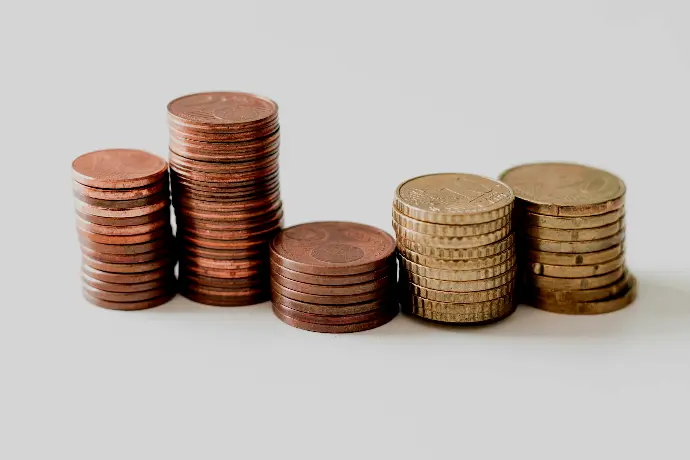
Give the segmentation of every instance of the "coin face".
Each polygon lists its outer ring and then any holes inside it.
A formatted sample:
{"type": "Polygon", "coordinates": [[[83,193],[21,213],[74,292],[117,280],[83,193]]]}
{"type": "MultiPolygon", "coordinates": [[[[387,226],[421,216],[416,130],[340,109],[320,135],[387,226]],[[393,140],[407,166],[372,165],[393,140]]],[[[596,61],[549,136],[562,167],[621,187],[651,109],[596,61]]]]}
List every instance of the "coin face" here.
{"type": "Polygon", "coordinates": [[[91,152],[80,156],[74,160],[72,164],[74,181],[84,185],[98,188],[115,189],[141,187],[154,183],[161,179],[167,171],[167,163],[160,157],[140,150],[126,149],[111,149],[91,152]]]}
{"type": "Polygon", "coordinates": [[[623,199],[626,189],[622,180],[614,175],[605,171],[583,165],[563,163],[539,163],[519,166],[502,173],[501,179],[512,188],[518,198],[527,202],[527,210],[548,215],[593,215],[608,212],[623,206],[623,199]]]}
{"type": "Polygon", "coordinates": [[[277,113],[277,105],[271,100],[248,93],[236,92],[208,92],[183,96],[170,102],[168,106],[168,111],[172,119],[199,125],[220,125],[249,124],[268,119],[277,113]]]}
{"type": "Polygon", "coordinates": [[[421,176],[404,182],[397,188],[395,198],[395,206],[398,211],[407,216],[424,221],[446,224],[478,223],[491,221],[504,216],[508,214],[514,200],[514,195],[510,188],[502,183],[491,179],[469,174],[452,173],[421,176]]]}
{"type": "Polygon", "coordinates": [[[387,233],[377,228],[361,224],[348,222],[315,222],[295,226],[284,230],[273,239],[270,248],[272,254],[284,267],[304,273],[319,275],[346,275],[371,271],[388,264],[395,249],[395,240],[387,233]]]}

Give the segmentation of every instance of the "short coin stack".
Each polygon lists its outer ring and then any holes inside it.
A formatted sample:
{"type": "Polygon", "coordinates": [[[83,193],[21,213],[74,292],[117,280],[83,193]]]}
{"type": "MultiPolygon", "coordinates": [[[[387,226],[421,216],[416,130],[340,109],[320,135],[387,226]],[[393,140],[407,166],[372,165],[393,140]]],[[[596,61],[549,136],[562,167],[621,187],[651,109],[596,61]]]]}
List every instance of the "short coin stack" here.
{"type": "Polygon", "coordinates": [[[280,199],[278,170],[279,131],[277,105],[271,100],[245,93],[218,92],[189,95],[172,101],[168,106],[170,137],[170,162],[173,204],[175,209],[180,258],[179,291],[187,297],[203,304],[222,306],[249,305],[268,300],[268,243],[282,225],[282,204],[280,199]]]}
{"type": "Polygon", "coordinates": [[[392,237],[380,229],[361,224],[344,222],[314,222],[289,228],[276,235],[270,247],[272,300],[274,314],[284,322],[294,327],[317,332],[341,333],[368,330],[385,324],[397,314],[398,306],[395,297],[395,243],[392,237]]]}
{"type": "Polygon", "coordinates": [[[513,188],[517,198],[515,216],[518,239],[521,249],[518,255],[520,271],[522,300],[536,307],[555,312],[574,314],[593,314],[610,312],[628,306],[636,297],[636,280],[625,267],[624,244],[625,235],[624,214],[625,183],[617,177],[605,171],[577,164],[544,163],[518,166],[503,173],[501,179],[513,188]]]}
{"type": "Polygon", "coordinates": [[[137,150],[114,149],[91,152],[76,158],[73,163],[73,187],[77,217],[77,231],[83,255],[82,273],[84,297],[93,304],[106,308],[121,310],[135,310],[153,307],[164,303],[174,295],[174,245],[170,223],[170,207],[167,163],[162,159],[149,153],[137,150]]]}
{"type": "Polygon", "coordinates": [[[515,308],[513,294],[516,275],[516,257],[511,223],[514,195],[505,184],[476,175],[447,173],[422,176],[406,181],[397,188],[393,204],[393,225],[397,238],[398,255],[400,262],[400,298],[403,311],[426,319],[449,323],[478,324],[500,320],[511,314],[515,308]]]}

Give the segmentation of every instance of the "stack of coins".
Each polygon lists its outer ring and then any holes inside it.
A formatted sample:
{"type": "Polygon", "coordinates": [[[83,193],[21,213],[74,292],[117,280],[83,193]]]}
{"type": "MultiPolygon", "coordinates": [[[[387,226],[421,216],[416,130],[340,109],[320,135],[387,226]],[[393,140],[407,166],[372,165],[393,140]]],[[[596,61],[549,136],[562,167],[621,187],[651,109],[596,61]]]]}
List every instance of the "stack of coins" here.
{"type": "Polygon", "coordinates": [[[137,150],[114,149],[91,152],[76,158],[73,163],[73,187],[77,216],[77,230],[83,256],[82,272],[84,297],[93,304],[110,309],[133,310],[148,308],[163,304],[174,295],[174,245],[170,223],[170,207],[167,163],[162,159],[149,153],[137,150]]]}
{"type": "Polygon", "coordinates": [[[516,274],[516,256],[511,221],[514,197],[512,192],[505,184],[476,175],[447,173],[423,176],[406,181],[397,188],[393,204],[393,227],[397,236],[397,245],[400,264],[400,300],[404,312],[427,319],[446,323],[479,324],[500,320],[510,315],[516,309],[513,296],[516,274]]]}
{"type": "Polygon", "coordinates": [[[168,106],[170,138],[170,163],[173,203],[175,210],[180,261],[179,274],[179,291],[187,297],[203,304],[222,306],[250,305],[267,300],[271,294],[268,285],[268,242],[282,226],[283,214],[279,191],[278,168],[279,131],[277,105],[271,100],[245,93],[219,92],[188,95],[172,101],[168,106]]]}
{"type": "Polygon", "coordinates": [[[285,230],[275,237],[270,246],[271,278],[273,309],[276,316],[284,322],[294,327],[317,332],[340,333],[368,330],[385,324],[397,314],[398,306],[395,297],[395,242],[392,237],[382,230],[362,224],[343,222],[316,222],[296,226],[285,230]]]}
{"type": "Polygon", "coordinates": [[[636,297],[636,280],[625,267],[624,246],[625,233],[624,216],[625,185],[621,179],[605,171],[577,164],[545,163],[518,166],[503,173],[501,177],[515,192],[517,198],[515,210],[516,230],[521,249],[518,256],[523,301],[536,307],[555,312],[574,314],[596,314],[614,311],[629,305],[636,297]]]}

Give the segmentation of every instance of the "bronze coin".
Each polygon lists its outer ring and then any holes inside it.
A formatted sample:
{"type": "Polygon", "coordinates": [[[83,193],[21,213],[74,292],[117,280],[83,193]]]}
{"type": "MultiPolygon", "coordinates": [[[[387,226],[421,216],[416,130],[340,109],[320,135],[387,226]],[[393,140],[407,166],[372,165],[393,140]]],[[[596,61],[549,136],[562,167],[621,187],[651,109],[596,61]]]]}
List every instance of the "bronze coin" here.
{"type": "Polygon", "coordinates": [[[136,254],[122,254],[100,253],[82,245],[81,249],[82,253],[97,261],[111,263],[124,263],[126,264],[148,262],[169,255],[170,251],[166,248],[163,248],[147,252],[136,254]]]}
{"type": "Polygon", "coordinates": [[[249,189],[258,189],[262,187],[266,184],[279,178],[279,171],[250,180],[224,183],[212,182],[206,182],[198,180],[192,180],[178,175],[172,170],[172,187],[173,193],[181,188],[190,189],[197,191],[212,193],[216,192],[227,193],[232,193],[240,190],[245,191],[249,189]]]}
{"type": "Polygon", "coordinates": [[[228,191],[213,191],[201,190],[177,184],[174,188],[174,192],[176,196],[187,196],[205,201],[228,201],[245,199],[247,197],[251,197],[269,194],[280,189],[280,185],[277,175],[276,178],[259,185],[241,188],[237,188],[236,190],[228,189],[228,191]]]}
{"type": "Polygon", "coordinates": [[[248,124],[233,125],[220,125],[204,123],[190,123],[187,121],[183,121],[176,117],[169,114],[168,119],[168,125],[175,128],[193,131],[203,134],[227,134],[247,132],[259,129],[263,127],[276,124],[278,120],[277,112],[272,115],[259,121],[248,124]]]}
{"type": "Polygon", "coordinates": [[[95,199],[74,192],[74,197],[78,200],[89,205],[110,209],[126,209],[142,207],[158,203],[169,199],[169,193],[166,191],[158,194],[131,200],[111,200],[95,199]]]}
{"type": "Polygon", "coordinates": [[[312,294],[326,296],[344,296],[364,294],[374,291],[385,289],[395,285],[396,280],[391,276],[387,276],[368,282],[350,285],[334,285],[324,286],[299,282],[286,278],[272,270],[271,273],[271,278],[276,282],[287,288],[307,294],[312,294]]]}
{"type": "Polygon", "coordinates": [[[395,317],[397,313],[386,315],[374,320],[352,324],[326,325],[307,322],[298,320],[285,314],[274,306],[273,309],[275,316],[285,323],[296,328],[302,329],[314,332],[329,333],[346,333],[363,331],[376,328],[385,324],[395,317]]]}
{"type": "Polygon", "coordinates": [[[182,259],[180,262],[180,269],[193,274],[198,275],[217,278],[223,278],[227,279],[232,278],[248,278],[253,277],[258,280],[266,278],[268,271],[266,267],[256,266],[238,269],[222,269],[198,266],[200,265],[190,263],[188,260],[182,259]]]}
{"type": "Polygon", "coordinates": [[[189,283],[184,281],[179,284],[179,292],[189,299],[199,303],[215,306],[244,306],[257,304],[269,300],[269,294],[267,289],[248,288],[228,289],[213,289],[206,286],[189,283]]]}
{"type": "Polygon", "coordinates": [[[159,239],[164,237],[169,234],[169,230],[167,227],[163,227],[148,233],[133,235],[105,235],[94,233],[78,228],[77,229],[80,241],[86,240],[98,243],[109,244],[113,245],[122,244],[128,245],[142,243],[159,239]]]}
{"type": "Polygon", "coordinates": [[[250,171],[237,173],[213,173],[196,171],[176,165],[171,165],[171,169],[177,177],[183,178],[192,181],[226,184],[231,183],[243,183],[257,180],[275,173],[278,171],[278,164],[277,162],[267,167],[250,171]]]}
{"type": "Polygon", "coordinates": [[[371,272],[367,272],[353,275],[314,275],[301,273],[284,267],[280,265],[280,261],[271,258],[271,270],[288,279],[304,283],[326,286],[333,286],[352,285],[369,282],[387,276],[394,277],[396,265],[395,259],[391,259],[389,266],[383,267],[371,272]]]}
{"type": "Polygon", "coordinates": [[[93,287],[88,284],[84,283],[82,288],[92,297],[113,302],[134,302],[152,299],[168,294],[170,292],[170,288],[156,288],[144,291],[130,292],[116,292],[104,291],[93,287]]]}
{"type": "Polygon", "coordinates": [[[282,231],[271,241],[270,248],[272,257],[284,267],[299,272],[318,275],[349,275],[372,271],[388,265],[396,247],[395,240],[387,233],[377,228],[357,223],[343,222],[315,222],[294,226],[282,231]]]}
{"type": "Polygon", "coordinates": [[[267,207],[271,206],[280,199],[280,192],[278,191],[269,195],[261,196],[260,197],[233,202],[209,201],[205,201],[177,196],[174,202],[176,208],[181,207],[193,210],[215,212],[234,212],[252,210],[256,208],[267,207]]]}
{"type": "Polygon", "coordinates": [[[267,284],[266,280],[254,277],[240,278],[218,278],[199,275],[182,270],[181,269],[179,279],[183,282],[187,282],[193,284],[200,285],[222,289],[256,288],[256,287],[267,288],[267,284]]]}
{"type": "Polygon", "coordinates": [[[163,178],[168,168],[167,163],[160,157],[140,150],[124,149],[111,149],[91,152],[80,156],[73,161],[72,166],[74,180],[81,184],[97,188],[116,189],[143,187],[154,183],[163,178]]]}
{"type": "Polygon", "coordinates": [[[265,206],[253,208],[247,210],[230,212],[208,211],[179,207],[179,206],[175,208],[176,215],[179,214],[183,214],[188,217],[196,219],[226,222],[241,220],[253,219],[265,214],[276,211],[282,208],[282,201],[278,200],[265,206]]]}
{"type": "Polygon", "coordinates": [[[75,194],[94,199],[115,201],[124,200],[134,200],[152,196],[162,193],[168,193],[169,187],[168,175],[164,174],[164,178],[148,186],[129,189],[103,189],[90,187],[73,181],[73,190],[75,194]]]}
{"type": "Polygon", "coordinates": [[[198,142],[170,137],[169,150],[182,157],[199,161],[205,161],[219,163],[224,163],[240,161],[249,161],[261,158],[270,153],[279,150],[280,144],[278,133],[270,141],[262,140],[259,142],[251,141],[248,143],[218,143],[198,142]],[[238,148],[239,144],[251,144],[238,148]]]}
{"type": "Polygon", "coordinates": [[[272,301],[273,309],[279,311],[284,315],[300,321],[317,324],[326,325],[336,325],[353,324],[375,320],[384,317],[392,315],[394,308],[397,309],[397,306],[393,307],[393,302],[389,303],[386,307],[364,313],[345,315],[332,315],[307,313],[297,310],[292,309],[276,301],[272,301]]]}
{"type": "Polygon", "coordinates": [[[226,260],[253,258],[267,259],[268,255],[267,249],[265,248],[238,250],[231,250],[209,249],[186,243],[182,240],[178,240],[178,251],[184,256],[194,256],[207,258],[211,259],[226,260]]]}
{"type": "Polygon", "coordinates": [[[147,282],[122,284],[123,283],[110,283],[91,277],[84,273],[82,273],[82,281],[93,288],[103,291],[113,292],[128,293],[147,291],[153,289],[161,289],[175,284],[175,278],[170,276],[147,282]]]}
{"type": "Polygon", "coordinates": [[[194,160],[175,154],[172,150],[170,153],[170,163],[195,171],[208,172],[234,173],[250,171],[267,167],[272,165],[278,161],[278,149],[265,156],[255,159],[244,161],[222,163],[194,160]]]}
{"type": "Polygon", "coordinates": [[[271,275],[271,288],[279,294],[286,297],[303,302],[315,304],[334,305],[345,305],[357,303],[369,302],[389,296],[391,291],[390,287],[375,291],[354,295],[347,295],[343,296],[333,295],[320,295],[305,293],[288,288],[282,285],[271,275]]]}
{"type": "Polygon", "coordinates": [[[272,297],[273,301],[292,309],[307,313],[331,315],[349,315],[366,313],[379,310],[389,305],[396,303],[394,291],[391,291],[389,295],[367,302],[353,304],[333,305],[314,304],[298,301],[284,296],[275,291],[272,291],[272,297]]]}
{"type": "Polygon", "coordinates": [[[151,214],[136,217],[124,218],[118,218],[94,216],[82,213],[78,211],[76,213],[78,217],[85,221],[100,225],[111,226],[134,226],[162,220],[170,221],[170,215],[169,206],[159,211],[151,214]]]}
{"type": "Polygon", "coordinates": [[[82,262],[82,270],[84,274],[95,279],[109,283],[122,284],[135,284],[155,281],[174,276],[172,266],[166,266],[146,272],[136,273],[116,273],[100,270],[90,266],[82,262]]]}
{"type": "Polygon", "coordinates": [[[200,229],[196,227],[191,227],[185,226],[184,233],[191,236],[225,241],[242,240],[244,239],[265,237],[267,241],[282,227],[282,220],[281,220],[268,225],[245,230],[218,230],[200,229]]]}
{"type": "Polygon", "coordinates": [[[170,300],[175,296],[174,291],[165,294],[165,295],[155,298],[141,301],[123,302],[114,302],[101,299],[94,297],[84,290],[83,294],[86,300],[95,305],[107,309],[128,311],[141,310],[151,308],[162,305],[170,300]]]}
{"type": "Polygon", "coordinates": [[[77,212],[101,217],[122,218],[137,217],[153,213],[169,207],[170,203],[167,199],[154,204],[133,208],[125,209],[107,208],[90,205],[75,199],[75,207],[77,212]]]}
{"type": "Polygon", "coordinates": [[[168,256],[152,261],[147,262],[130,264],[120,263],[107,263],[96,260],[82,253],[83,262],[87,265],[98,270],[113,273],[142,273],[160,269],[160,268],[167,267],[172,268],[175,263],[175,258],[168,256]]]}
{"type": "Polygon", "coordinates": [[[202,238],[191,236],[178,229],[177,237],[181,239],[183,244],[190,243],[199,247],[210,249],[223,250],[227,249],[231,251],[240,250],[263,250],[267,248],[269,242],[265,239],[228,240],[217,240],[202,238]]]}
{"type": "Polygon", "coordinates": [[[238,270],[266,269],[268,264],[267,264],[266,260],[258,259],[221,260],[201,257],[196,257],[185,254],[180,257],[181,262],[186,265],[194,265],[199,267],[231,271],[238,270]]]}
{"type": "Polygon", "coordinates": [[[172,237],[165,237],[152,241],[136,244],[111,244],[97,243],[84,238],[79,238],[80,244],[83,249],[85,247],[93,251],[106,254],[113,254],[130,255],[139,254],[162,249],[167,247],[174,248],[174,241],[172,237]]]}
{"type": "Polygon", "coordinates": [[[208,92],[188,95],[175,99],[167,105],[169,122],[202,130],[217,131],[247,129],[266,122],[276,116],[278,109],[277,104],[269,99],[249,93],[235,92],[208,92]]]}
{"type": "Polygon", "coordinates": [[[177,223],[178,227],[193,230],[242,231],[250,231],[253,229],[261,228],[281,222],[284,214],[282,209],[278,209],[252,219],[233,221],[218,222],[218,221],[188,218],[182,213],[176,212],[177,223]]]}
{"type": "Polygon", "coordinates": [[[279,125],[277,121],[276,122],[263,126],[255,130],[233,132],[231,133],[211,133],[187,129],[174,125],[170,124],[169,129],[170,135],[177,138],[218,143],[233,143],[250,141],[267,137],[279,131],[279,125]]]}
{"type": "Polygon", "coordinates": [[[149,233],[169,225],[169,219],[161,220],[139,225],[129,226],[114,226],[94,224],[83,219],[77,216],[76,222],[77,224],[77,228],[88,232],[102,235],[121,236],[135,235],[149,233]]]}

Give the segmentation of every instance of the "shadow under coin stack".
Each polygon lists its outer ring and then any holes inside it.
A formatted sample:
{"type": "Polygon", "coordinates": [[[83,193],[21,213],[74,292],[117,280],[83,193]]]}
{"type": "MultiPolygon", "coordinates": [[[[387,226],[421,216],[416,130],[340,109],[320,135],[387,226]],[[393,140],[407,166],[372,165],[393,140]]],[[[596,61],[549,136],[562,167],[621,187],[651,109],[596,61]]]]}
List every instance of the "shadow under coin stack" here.
{"type": "Polygon", "coordinates": [[[279,131],[277,106],[273,101],[246,93],[219,92],[195,94],[176,99],[168,105],[170,137],[170,162],[173,204],[175,209],[180,262],[179,273],[179,290],[185,296],[200,303],[219,306],[235,306],[255,304],[269,299],[268,274],[268,242],[282,226],[282,204],[280,198],[278,174],[279,131]]]}
{"type": "Polygon", "coordinates": [[[511,315],[516,305],[513,296],[516,274],[516,259],[511,221],[514,198],[512,191],[505,185],[497,181],[474,175],[449,173],[423,176],[406,181],[397,188],[393,204],[392,222],[397,238],[398,257],[400,261],[400,300],[404,312],[434,321],[461,324],[479,324],[497,321],[511,315]]]}
{"type": "Polygon", "coordinates": [[[518,166],[503,173],[501,179],[513,188],[517,198],[515,210],[516,230],[520,247],[519,257],[521,301],[536,307],[553,312],[573,314],[596,314],[614,311],[629,305],[636,297],[636,280],[625,267],[624,248],[625,231],[624,218],[624,198],[626,189],[622,180],[610,173],[586,166],[574,164],[545,163],[518,166]]]}
{"type": "Polygon", "coordinates": [[[380,326],[391,320],[399,312],[395,296],[395,242],[392,237],[382,230],[362,224],[343,222],[315,222],[288,228],[276,236],[270,245],[271,281],[274,314],[284,322],[294,327],[317,332],[342,333],[362,331],[380,326]]]}
{"type": "Polygon", "coordinates": [[[149,153],[137,150],[114,149],[91,152],[76,158],[73,163],[73,186],[77,216],[77,230],[83,256],[82,272],[84,297],[91,303],[105,308],[121,310],[136,310],[154,307],[163,304],[173,296],[175,291],[173,240],[170,224],[170,207],[167,163],[162,159],[149,153]]]}

